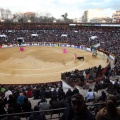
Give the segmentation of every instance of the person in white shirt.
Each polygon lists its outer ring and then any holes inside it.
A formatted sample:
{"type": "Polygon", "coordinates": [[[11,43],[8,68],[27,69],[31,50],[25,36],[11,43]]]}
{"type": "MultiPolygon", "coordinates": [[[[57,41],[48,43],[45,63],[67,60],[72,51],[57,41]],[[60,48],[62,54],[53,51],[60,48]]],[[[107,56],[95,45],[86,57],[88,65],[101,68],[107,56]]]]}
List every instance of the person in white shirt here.
{"type": "Polygon", "coordinates": [[[13,94],[9,88],[8,89],[5,93],[5,97],[8,101],[9,99],[9,95],[12,95],[13,94]]]}

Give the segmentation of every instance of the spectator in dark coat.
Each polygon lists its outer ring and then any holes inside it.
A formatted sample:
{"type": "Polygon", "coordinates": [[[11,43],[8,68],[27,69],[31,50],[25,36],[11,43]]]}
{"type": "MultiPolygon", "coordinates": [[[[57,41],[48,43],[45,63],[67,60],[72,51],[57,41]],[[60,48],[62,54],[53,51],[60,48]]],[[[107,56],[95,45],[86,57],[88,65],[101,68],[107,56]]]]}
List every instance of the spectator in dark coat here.
{"type": "Polygon", "coordinates": [[[73,95],[79,93],[79,90],[75,87],[73,91],[73,95]]]}
{"type": "Polygon", "coordinates": [[[66,95],[64,95],[61,101],[61,102],[63,106],[63,107],[67,107],[69,105],[68,98],[67,100],[66,95]]]}
{"type": "MultiPolygon", "coordinates": [[[[54,98],[54,99],[51,103],[51,107],[52,109],[56,109],[63,108],[64,107],[61,101],[56,98],[58,97],[54,98]]],[[[57,114],[61,112],[61,110],[56,110],[58,111],[53,111],[52,114],[57,114]]]]}
{"type": "Polygon", "coordinates": [[[119,80],[117,78],[114,84],[114,89],[118,89],[119,87],[119,80]]]}
{"type": "Polygon", "coordinates": [[[64,113],[60,119],[61,120],[95,120],[94,114],[93,116],[92,114],[87,108],[84,102],[84,97],[80,94],[74,94],[71,99],[71,106],[67,107],[67,108],[64,113]]]}
{"type": "Polygon", "coordinates": [[[61,87],[58,89],[58,99],[61,100],[62,100],[62,99],[65,94],[65,93],[61,87]]]}
{"type": "MultiPolygon", "coordinates": [[[[2,119],[3,120],[21,120],[21,118],[17,116],[8,116],[2,119]]],[[[13,114],[14,113],[14,109],[10,107],[9,107],[7,112],[9,113],[7,114],[13,114]]]]}
{"type": "Polygon", "coordinates": [[[38,88],[39,87],[34,88],[33,93],[34,100],[35,99],[39,99],[40,97],[40,90],[38,88]]]}
{"type": "Polygon", "coordinates": [[[50,104],[51,106],[53,102],[57,100],[57,96],[52,96],[49,102],[50,104]]]}
{"type": "Polygon", "coordinates": [[[99,82],[96,82],[95,85],[94,89],[97,91],[100,90],[100,86],[99,82]]]}
{"type": "Polygon", "coordinates": [[[54,97],[58,96],[58,93],[55,87],[51,94],[53,97],[56,96],[54,97]]]}
{"type": "Polygon", "coordinates": [[[106,93],[103,91],[102,90],[101,95],[98,99],[98,102],[105,102],[105,101],[107,97],[106,93]]]}
{"type": "Polygon", "coordinates": [[[31,104],[27,97],[24,98],[24,103],[22,104],[22,108],[23,112],[30,112],[31,110],[31,104]]]}
{"type": "Polygon", "coordinates": [[[6,102],[8,102],[8,106],[13,108],[14,109],[14,113],[20,113],[22,110],[20,105],[18,104],[20,103],[17,103],[13,95],[9,95],[9,100],[6,102]]]}
{"type": "Polygon", "coordinates": [[[72,93],[71,89],[70,87],[66,93],[66,97],[71,97],[73,95],[73,91],[72,93]]]}
{"type": "MultiPolygon", "coordinates": [[[[0,104],[0,115],[5,114],[6,114],[6,112],[4,108],[4,105],[1,99],[0,104]]],[[[0,119],[2,118],[1,116],[0,119]]]]}
{"type": "Polygon", "coordinates": [[[117,100],[120,100],[120,89],[118,89],[116,95],[117,100]]]}
{"type": "MultiPolygon", "coordinates": [[[[46,118],[44,114],[42,113],[38,113],[40,112],[36,113],[32,113],[29,117],[29,120],[46,120],[46,118]]],[[[34,108],[34,111],[39,111],[39,106],[37,104],[34,108]]]]}

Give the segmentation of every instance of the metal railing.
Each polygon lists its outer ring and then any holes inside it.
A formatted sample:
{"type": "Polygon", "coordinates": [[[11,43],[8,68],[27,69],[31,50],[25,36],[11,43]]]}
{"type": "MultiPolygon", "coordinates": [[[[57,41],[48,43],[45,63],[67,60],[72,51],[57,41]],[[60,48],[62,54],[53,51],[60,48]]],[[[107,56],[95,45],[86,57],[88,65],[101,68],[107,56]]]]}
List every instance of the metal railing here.
{"type": "MultiPolygon", "coordinates": [[[[59,119],[63,113],[66,108],[58,108],[60,109],[56,109],[42,110],[38,111],[24,112],[18,113],[8,114],[4,114],[0,115],[0,119],[2,116],[2,118],[5,117],[9,116],[7,117],[14,116],[18,116],[22,118],[23,117],[27,119],[28,118],[30,114],[35,113],[44,113],[46,117],[47,116],[49,116],[45,118],[48,120],[52,120],[56,119],[59,120],[59,119]]],[[[93,105],[93,107],[96,107],[100,105],[105,105],[105,102],[100,103],[88,102],[90,103],[86,103],[86,105],[88,108],[88,109],[92,110],[90,109],[93,105]]],[[[116,102],[118,102],[118,105],[120,105],[120,100],[116,102]]],[[[90,112],[95,113],[93,111],[90,112]]]]}
{"type": "Polygon", "coordinates": [[[30,115],[33,113],[44,113],[46,117],[47,116],[50,116],[45,118],[48,120],[57,119],[59,119],[62,114],[66,108],[58,108],[60,109],[56,109],[42,110],[38,111],[24,112],[18,113],[8,114],[4,114],[0,115],[0,118],[8,117],[17,116],[21,117],[22,119],[22,117],[27,119],[29,116],[30,115]]]}

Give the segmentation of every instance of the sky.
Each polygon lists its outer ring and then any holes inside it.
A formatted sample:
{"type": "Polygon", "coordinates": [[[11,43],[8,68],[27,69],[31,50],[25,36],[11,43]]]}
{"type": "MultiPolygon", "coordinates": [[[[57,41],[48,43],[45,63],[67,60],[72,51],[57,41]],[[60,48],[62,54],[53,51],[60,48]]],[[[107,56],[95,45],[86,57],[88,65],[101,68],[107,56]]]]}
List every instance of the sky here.
{"type": "Polygon", "coordinates": [[[61,15],[65,14],[63,13],[68,13],[68,18],[78,18],[82,17],[83,14],[85,10],[97,8],[99,8],[104,10],[104,14],[105,16],[112,17],[112,12],[113,14],[116,10],[120,10],[120,4],[119,0],[0,0],[0,8],[9,9],[13,12],[11,13],[22,12],[35,12],[43,14],[46,13],[50,13],[53,17],[57,18],[61,18],[61,15]]]}

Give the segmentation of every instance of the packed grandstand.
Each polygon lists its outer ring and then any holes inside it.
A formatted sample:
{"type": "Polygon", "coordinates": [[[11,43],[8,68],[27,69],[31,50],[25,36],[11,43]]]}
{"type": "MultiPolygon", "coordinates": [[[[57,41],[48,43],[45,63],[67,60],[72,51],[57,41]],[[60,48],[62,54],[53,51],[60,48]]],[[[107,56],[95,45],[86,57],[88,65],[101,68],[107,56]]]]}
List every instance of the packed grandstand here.
{"type": "MultiPolygon", "coordinates": [[[[108,58],[108,65],[103,69],[101,65],[90,68],[84,70],[80,70],[76,69],[72,71],[68,71],[61,74],[61,78],[65,83],[69,85],[69,89],[67,91],[63,90],[62,81],[58,82],[42,84],[24,85],[7,85],[1,84],[0,87],[0,117],[3,118],[2,114],[6,114],[13,113],[17,113],[30,112],[35,111],[34,107],[30,100],[39,100],[35,103],[40,107],[40,110],[49,110],[63,108],[67,107],[68,104],[70,104],[70,99],[72,95],[80,92],[79,88],[75,86],[79,86],[84,90],[89,89],[89,92],[94,92],[96,95],[94,99],[88,100],[86,94],[84,97],[89,109],[96,115],[98,111],[106,105],[101,105],[99,104],[93,107],[92,105],[96,103],[101,103],[105,102],[108,94],[114,94],[119,102],[120,98],[120,84],[119,80],[120,72],[120,29],[117,25],[115,26],[94,26],[94,23],[92,26],[80,24],[76,24],[72,25],[68,24],[47,24],[43,23],[39,24],[30,24],[26,23],[22,24],[8,24],[2,23],[0,26],[0,47],[1,49],[5,47],[25,45],[55,45],[59,46],[61,45],[65,45],[65,47],[75,47],[81,46],[81,49],[89,48],[90,52],[93,49],[104,53],[108,58]],[[43,102],[47,103],[45,109],[42,105],[43,102]],[[111,66],[111,58],[113,62],[113,66],[111,66]],[[111,83],[111,77],[115,81],[111,83]],[[89,106],[88,102],[92,102],[91,106],[89,106]],[[9,108],[14,109],[9,112],[8,113],[9,108]],[[90,90],[90,86],[92,86],[93,91],[90,90]],[[102,93],[97,94],[98,92],[102,93]],[[89,84],[86,83],[91,83],[89,84]]],[[[22,118],[28,118],[31,113],[27,114],[27,113],[22,115],[20,114],[16,115],[22,118]]],[[[55,113],[49,111],[50,117],[45,114],[48,118],[46,119],[52,119],[51,115],[55,113]]],[[[60,115],[59,117],[56,119],[59,119],[60,115]]],[[[63,109],[62,112],[63,114],[63,109]]]]}

